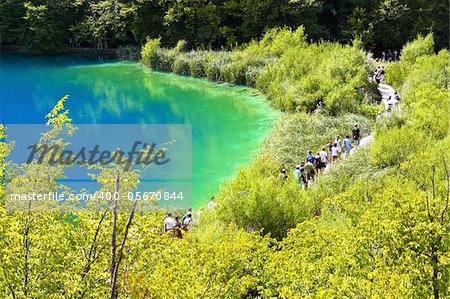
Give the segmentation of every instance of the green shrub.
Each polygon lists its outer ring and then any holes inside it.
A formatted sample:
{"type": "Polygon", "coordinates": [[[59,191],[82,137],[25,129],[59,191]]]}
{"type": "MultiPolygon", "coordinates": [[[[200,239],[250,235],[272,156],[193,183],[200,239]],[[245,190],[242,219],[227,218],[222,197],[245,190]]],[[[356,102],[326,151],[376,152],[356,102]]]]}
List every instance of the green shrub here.
{"type": "Polygon", "coordinates": [[[212,81],[222,82],[225,81],[225,69],[230,62],[230,52],[215,52],[211,51],[206,54],[206,61],[205,72],[206,78],[212,81]]]}
{"type": "Polygon", "coordinates": [[[179,40],[174,48],[174,51],[178,53],[180,53],[186,50],[186,44],[187,44],[185,40],[179,40]]]}
{"type": "Polygon", "coordinates": [[[411,65],[399,62],[400,61],[396,61],[385,65],[386,81],[388,83],[394,87],[395,89],[399,90],[404,81],[408,74],[411,70],[411,65]]]}
{"type": "Polygon", "coordinates": [[[173,71],[173,67],[176,57],[178,54],[176,52],[166,49],[161,48],[157,51],[157,55],[155,59],[154,65],[154,69],[157,70],[169,72],[173,71]]]}
{"type": "Polygon", "coordinates": [[[305,33],[304,28],[301,26],[294,31],[286,27],[282,28],[274,28],[267,31],[259,44],[265,51],[265,55],[271,55],[280,56],[287,51],[300,46],[300,47],[307,46],[305,33]]]}
{"type": "Polygon", "coordinates": [[[428,136],[439,139],[443,138],[449,134],[450,126],[450,119],[449,115],[450,111],[450,96],[448,90],[444,89],[439,89],[430,83],[423,83],[414,88],[412,96],[414,97],[414,101],[411,105],[411,114],[412,124],[415,129],[424,133],[428,136]]]}
{"type": "Polygon", "coordinates": [[[189,59],[190,61],[188,54],[184,53],[183,53],[176,55],[173,65],[173,72],[180,75],[190,75],[190,70],[189,59]]]}
{"type": "Polygon", "coordinates": [[[286,49],[284,54],[277,60],[264,68],[260,73],[256,82],[256,86],[267,94],[277,108],[286,111],[301,111],[310,112],[314,111],[319,103],[323,104],[323,111],[334,116],[344,112],[358,112],[366,96],[360,90],[369,90],[373,88],[367,81],[368,69],[365,65],[365,52],[357,48],[348,46],[343,47],[332,43],[322,43],[305,46],[298,46],[286,49]]]}
{"type": "Polygon", "coordinates": [[[143,46],[141,51],[142,63],[148,67],[158,69],[158,65],[156,61],[156,59],[161,55],[158,53],[160,50],[160,39],[147,39],[147,43],[143,46]]]}
{"type": "Polygon", "coordinates": [[[419,149],[424,148],[426,141],[423,131],[418,131],[411,127],[407,126],[404,126],[400,128],[393,128],[389,130],[380,132],[376,135],[375,140],[370,149],[370,162],[381,167],[386,167],[397,166],[408,159],[408,158],[413,156],[419,149]]]}
{"type": "Polygon", "coordinates": [[[385,108],[384,105],[378,105],[362,104],[359,112],[367,118],[371,119],[375,119],[380,112],[384,111],[385,108]]]}
{"type": "Polygon", "coordinates": [[[415,63],[418,58],[424,56],[432,55],[434,52],[434,41],[433,36],[431,33],[424,37],[420,35],[413,41],[408,43],[402,48],[401,52],[400,61],[407,63],[415,63]]]}
{"type": "MultiPolygon", "coordinates": [[[[407,177],[416,182],[416,185],[422,190],[426,191],[430,184],[430,175],[433,165],[435,166],[436,174],[437,178],[445,178],[445,171],[443,161],[447,162],[447,168],[450,161],[450,135],[447,135],[444,139],[432,142],[430,142],[425,150],[419,151],[410,159],[401,164],[402,171],[407,177]]],[[[437,179],[435,182],[438,192],[445,192],[447,181],[437,179]]]]}
{"type": "Polygon", "coordinates": [[[223,75],[224,81],[228,82],[233,84],[242,85],[246,84],[246,75],[245,77],[246,66],[245,64],[241,62],[237,62],[233,61],[224,65],[223,70],[223,75]]]}
{"type": "Polygon", "coordinates": [[[428,83],[433,85],[439,89],[444,89],[450,87],[450,76],[448,75],[450,71],[450,52],[447,50],[442,50],[436,55],[426,56],[418,58],[415,64],[410,66],[410,72],[406,74],[405,78],[400,88],[400,92],[405,103],[409,105],[415,101],[414,93],[414,89],[422,83],[428,83]]]}
{"type": "Polygon", "coordinates": [[[264,67],[262,66],[248,66],[245,71],[245,79],[246,85],[252,87],[256,87],[256,85],[257,77],[264,67]]]}
{"type": "Polygon", "coordinates": [[[204,77],[205,75],[206,55],[205,51],[193,51],[189,53],[189,68],[190,76],[199,78],[200,77],[204,77]]]}
{"type": "Polygon", "coordinates": [[[308,219],[313,215],[314,207],[312,198],[307,191],[302,189],[298,182],[291,177],[286,181],[281,180],[278,176],[279,172],[277,168],[278,163],[268,156],[261,156],[250,166],[239,170],[235,178],[224,185],[220,193],[220,200],[218,212],[218,216],[222,221],[234,223],[245,229],[260,231],[264,234],[270,233],[272,237],[280,238],[284,237],[288,229],[294,227],[297,223],[308,219]]]}

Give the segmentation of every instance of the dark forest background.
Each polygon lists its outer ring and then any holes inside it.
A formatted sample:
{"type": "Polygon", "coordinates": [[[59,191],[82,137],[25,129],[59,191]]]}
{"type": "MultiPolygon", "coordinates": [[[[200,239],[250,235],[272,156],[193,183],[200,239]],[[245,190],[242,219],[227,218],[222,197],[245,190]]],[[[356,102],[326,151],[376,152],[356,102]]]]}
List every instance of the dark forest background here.
{"type": "Polygon", "coordinates": [[[0,0],[0,42],[4,45],[18,45],[37,50],[61,50],[69,45],[69,39],[83,47],[94,47],[100,45],[105,48],[115,48],[126,45],[142,45],[147,38],[161,38],[162,46],[174,46],[178,40],[185,39],[189,48],[228,49],[256,38],[260,38],[267,29],[275,27],[286,26],[294,29],[303,24],[309,40],[325,40],[349,43],[357,37],[361,40],[366,49],[377,52],[388,49],[399,49],[408,41],[420,34],[434,33],[436,49],[449,47],[449,1],[445,0],[195,0],[35,0],[28,1],[16,0],[0,0]]]}

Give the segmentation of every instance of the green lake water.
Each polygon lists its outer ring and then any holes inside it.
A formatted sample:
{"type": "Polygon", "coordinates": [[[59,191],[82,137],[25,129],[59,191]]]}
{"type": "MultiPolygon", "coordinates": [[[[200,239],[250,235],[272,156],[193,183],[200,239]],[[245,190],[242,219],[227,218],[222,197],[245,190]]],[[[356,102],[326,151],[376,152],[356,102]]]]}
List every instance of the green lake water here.
{"type": "Polygon", "coordinates": [[[234,175],[238,167],[248,164],[257,151],[260,143],[269,132],[277,113],[270,106],[267,100],[253,89],[213,83],[203,80],[163,73],[154,72],[134,62],[121,62],[110,59],[68,56],[48,57],[11,54],[2,54],[0,61],[0,122],[7,124],[39,124],[46,123],[44,117],[61,97],[67,94],[71,96],[66,105],[75,124],[192,124],[192,182],[194,206],[205,203],[211,194],[217,192],[220,182],[234,175]]]}

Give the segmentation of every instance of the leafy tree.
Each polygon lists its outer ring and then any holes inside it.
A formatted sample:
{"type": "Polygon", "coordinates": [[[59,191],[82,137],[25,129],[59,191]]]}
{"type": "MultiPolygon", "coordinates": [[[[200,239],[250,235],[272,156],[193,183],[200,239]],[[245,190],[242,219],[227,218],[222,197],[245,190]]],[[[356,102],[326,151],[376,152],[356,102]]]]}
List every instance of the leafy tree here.
{"type": "Polygon", "coordinates": [[[65,1],[49,0],[42,3],[39,1],[24,2],[25,11],[25,15],[22,17],[26,20],[29,32],[26,38],[26,46],[40,50],[59,50],[65,46],[70,35],[70,26],[78,21],[78,8],[81,6],[82,2],[78,1],[65,1]]]}
{"type": "Polygon", "coordinates": [[[99,48],[107,48],[110,46],[117,46],[123,44],[132,43],[136,42],[132,38],[130,30],[133,11],[129,4],[116,0],[102,0],[89,3],[87,10],[82,21],[76,24],[71,28],[74,33],[77,40],[87,42],[99,48]]]}
{"type": "Polygon", "coordinates": [[[401,52],[401,61],[408,63],[414,63],[420,57],[428,55],[432,55],[434,52],[434,40],[432,34],[428,34],[425,38],[419,35],[417,39],[412,42],[406,44],[403,48],[401,52]]]}
{"type": "Polygon", "coordinates": [[[367,16],[367,13],[365,9],[360,7],[356,7],[353,11],[352,15],[350,15],[347,21],[347,28],[343,29],[343,36],[348,40],[353,39],[357,39],[361,40],[362,44],[365,48],[369,48],[373,47],[374,43],[374,27],[367,16]]]}
{"type": "Polygon", "coordinates": [[[25,23],[22,18],[25,14],[25,8],[22,1],[18,0],[5,0],[0,3],[0,44],[20,44],[24,42],[27,28],[25,23]]]}

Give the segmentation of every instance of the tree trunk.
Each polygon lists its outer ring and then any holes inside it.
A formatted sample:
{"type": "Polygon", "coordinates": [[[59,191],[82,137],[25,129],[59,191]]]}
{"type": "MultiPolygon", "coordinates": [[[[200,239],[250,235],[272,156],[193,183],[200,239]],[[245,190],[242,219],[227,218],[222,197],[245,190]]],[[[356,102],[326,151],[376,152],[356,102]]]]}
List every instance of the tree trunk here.
{"type": "MultiPolygon", "coordinates": [[[[112,218],[112,223],[111,242],[110,265],[110,298],[113,299],[117,298],[115,280],[114,278],[115,274],[114,274],[116,266],[116,247],[117,225],[117,200],[113,199],[112,218]]],[[[116,175],[115,186],[114,191],[119,192],[120,177],[119,170],[117,170],[116,175]]]]}

